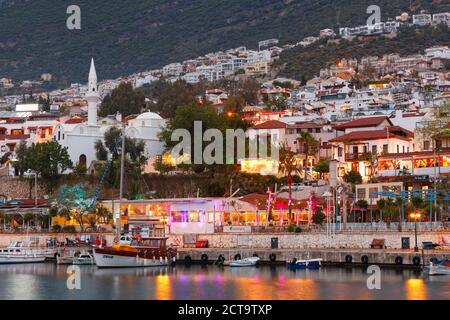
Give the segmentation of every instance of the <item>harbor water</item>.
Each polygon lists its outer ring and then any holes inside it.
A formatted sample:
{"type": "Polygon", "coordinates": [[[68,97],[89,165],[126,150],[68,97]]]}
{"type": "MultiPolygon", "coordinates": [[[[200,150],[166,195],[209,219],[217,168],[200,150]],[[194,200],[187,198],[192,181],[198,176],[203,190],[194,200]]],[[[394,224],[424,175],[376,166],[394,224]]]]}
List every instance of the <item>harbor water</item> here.
{"type": "Polygon", "coordinates": [[[254,268],[222,268],[212,265],[204,266],[194,265],[189,267],[183,266],[128,269],[99,269],[94,266],[80,266],[80,289],[68,290],[68,266],[43,263],[44,264],[0,265],[0,299],[12,299],[31,300],[56,299],[60,300],[77,299],[85,300],[115,299],[175,300],[180,299],[195,300],[224,299],[239,300],[243,299],[256,300],[275,300],[279,299],[294,300],[314,300],[318,299],[339,300],[345,299],[354,300],[371,300],[375,299],[390,300],[399,299],[403,300],[450,299],[450,276],[440,276],[430,277],[425,273],[415,270],[381,269],[381,289],[368,290],[367,282],[370,275],[363,268],[340,268],[326,267],[319,270],[290,270],[283,266],[261,266],[254,268]]]}

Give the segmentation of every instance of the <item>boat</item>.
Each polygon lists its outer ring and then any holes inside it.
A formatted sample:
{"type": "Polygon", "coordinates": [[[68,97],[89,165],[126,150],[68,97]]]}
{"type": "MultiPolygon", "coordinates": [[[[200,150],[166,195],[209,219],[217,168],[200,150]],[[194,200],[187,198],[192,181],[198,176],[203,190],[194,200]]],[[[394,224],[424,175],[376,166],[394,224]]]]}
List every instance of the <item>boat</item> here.
{"type": "Polygon", "coordinates": [[[25,245],[23,242],[19,241],[17,242],[12,242],[8,247],[4,248],[0,248],[0,264],[9,264],[32,263],[37,263],[44,262],[48,258],[54,257],[56,250],[54,249],[33,247],[25,245]]]}
{"type": "Polygon", "coordinates": [[[256,266],[260,259],[259,257],[249,257],[247,258],[230,261],[229,264],[230,267],[247,267],[256,266]]]}
{"type": "Polygon", "coordinates": [[[91,254],[87,253],[86,254],[82,254],[77,257],[74,258],[73,263],[75,265],[93,265],[95,264],[95,260],[94,258],[91,254]]]}
{"type": "Polygon", "coordinates": [[[314,259],[298,260],[294,258],[293,260],[287,263],[289,267],[297,269],[318,269],[322,266],[322,262],[324,260],[320,258],[318,259],[314,259]]]}
{"type": "Polygon", "coordinates": [[[60,265],[91,265],[95,264],[95,260],[93,256],[89,253],[83,253],[77,252],[76,254],[59,257],[61,256],[57,255],[57,264],[60,265]]]}
{"type": "Polygon", "coordinates": [[[144,267],[152,267],[167,266],[175,260],[176,256],[176,249],[170,248],[166,248],[167,237],[151,237],[136,239],[131,243],[136,243],[135,245],[129,244],[119,243],[111,247],[101,248],[94,248],[93,254],[97,267],[102,268],[121,268],[144,267]]]}
{"type": "Polygon", "coordinates": [[[441,261],[434,261],[430,262],[429,271],[429,275],[450,275],[450,260],[443,260],[441,261]]]}

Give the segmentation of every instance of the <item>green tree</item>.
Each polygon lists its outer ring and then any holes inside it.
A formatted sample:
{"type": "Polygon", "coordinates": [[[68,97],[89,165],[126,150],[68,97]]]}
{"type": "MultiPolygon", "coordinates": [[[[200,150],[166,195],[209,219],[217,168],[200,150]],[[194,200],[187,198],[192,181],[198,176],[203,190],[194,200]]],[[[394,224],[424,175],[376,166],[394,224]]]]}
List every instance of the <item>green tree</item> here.
{"type": "Polygon", "coordinates": [[[362,177],[360,173],[352,170],[353,171],[346,172],[343,177],[343,179],[346,183],[350,183],[353,187],[354,188],[356,184],[361,184],[362,182],[362,177]]]}
{"type": "Polygon", "coordinates": [[[317,208],[316,213],[313,215],[312,220],[314,224],[322,225],[324,220],[325,220],[325,215],[322,210],[321,208],[317,208]]]}
{"type": "Polygon", "coordinates": [[[84,223],[89,213],[89,209],[92,207],[93,203],[92,204],[93,198],[89,197],[87,192],[83,186],[78,184],[73,187],[67,186],[69,185],[64,185],[58,189],[56,199],[57,205],[59,209],[60,215],[69,220],[72,218],[78,223],[82,232],[84,231],[84,223]]]}
{"type": "Polygon", "coordinates": [[[133,89],[132,83],[121,83],[118,87],[113,90],[111,94],[105,97],[100,106],[99,114],[104,117],[110,115],[114,115],[118,113],[122,114],[123,117],[134,114],[139,114],[145,106],[145,97],[143,93],[133,89]]]}
{"type": "Polygon", "coordinates": [[[320,179],[323,179],[324,174],[330,173],[329,172],[330,168],[330,164],[328,160],[320,160],[314,167],[314,171],[320,174],[320,179]]]}
{"type": "Polygon", "coordinates": [[[73,166],[67,151],[67,147],[62,147],[57,141],[51,141],[46,143],[34,144],[27,148],[26,147],[20,150],[21,155],[18,158],[14,165],[22,174],[27,171],[30,170],[37,174],[41,181],[46,187],[48,191],[52,192],[60,177],[65,171],[72,168],[73,166]]]}

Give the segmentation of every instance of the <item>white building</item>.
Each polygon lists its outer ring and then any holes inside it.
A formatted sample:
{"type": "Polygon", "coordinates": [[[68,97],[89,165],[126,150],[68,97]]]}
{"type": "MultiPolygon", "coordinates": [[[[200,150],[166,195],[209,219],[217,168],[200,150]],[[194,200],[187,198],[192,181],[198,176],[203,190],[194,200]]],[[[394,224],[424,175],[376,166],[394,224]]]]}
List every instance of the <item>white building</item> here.
{"type": "Polygon", "coordinates": [[[438,13],[433,15],[433,23],[436,24],[440,24],[442,23],[448,25],[446,26],[450,26],[450,14],[449,12],[446,12],[442,13],[438,13]]]}
{"type": "MultiPolygon", "coordinates": [[[[97,108],[100,98],[97,89],[97,77],[94,62],[92,59],[89,77],[89,89],[86,98],[88,102],[88,122],[72,124],[61,124],[56,127],[53,138],[55,140],[63,146],[68,148],[70,158],[74,164],[82,163],[89,167],[92,162],[96,160],[95,143],[99,140],[103,140],[105,132],[109,130],[113,125],[99,123],[97,116],[97,108]]],[[[158,114],[147,112],[130,121],[125,129],[125,133],[127,137],[143,140],[145,143],[145,152],[150,164],[156,156],[163,154],[163,145],[158,136],[165,124],[165,122],[158,114]]],[[[147,172],[151,168],[146,168],[147,172]]]]}
{"type": "Polygon", "coordinates": [[[432,15],[430,14],[419,14],[417,15],[413,15],[413,24],[415,25],[422,26],[431,25],[432,21],[432,15]]]}

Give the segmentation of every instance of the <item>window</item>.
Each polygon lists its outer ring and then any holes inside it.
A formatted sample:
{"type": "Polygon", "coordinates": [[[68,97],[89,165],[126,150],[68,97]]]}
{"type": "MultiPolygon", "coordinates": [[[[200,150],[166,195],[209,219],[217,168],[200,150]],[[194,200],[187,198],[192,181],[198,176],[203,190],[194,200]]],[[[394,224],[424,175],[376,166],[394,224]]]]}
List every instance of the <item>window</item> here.
{"type": "Polygon", "coordinates": [[[316,133],[320,133],[321,131],[321,129],[320,128],[316,128],[316,133]]]}
{"type": "Polygon", "coordinates": [[[358,200],[362,199],[366,199],[366,189],[364,188],[361,188],[357,189],[357,198],[358,200]]]}
{"type": "Polygon", "coordinates": [[[338,157],[342,157],[343,149],[344,148],[340,147],[338,149],[338,157]]]}
{"type": "Polygon", "coordinates": [[[372,152],[373,154],[377,154],[377,147],[378,146],[374,145],[372,147],[372,152]]]}
{"type": "Polygon", "coordinates": [[[383,146],[383,153],[388,153],[388,145],[386,144],[384,145],[383,146]]]}
{"type": "Polygon", "coordinates": [[[378,193],[378,188],[376,187],[374,188],[369,188],[369,198],[371,197],[373,199],[378,199],[379,195],[375,193],[378,193]]]}
{"type": "Polygon", "coordinates": [[[59,130],[58,133],[58,141],[60,141],[61,135],[59,130]]]}
{"type": "Polygon", "coordinates": [[[424,150],[429,150],[430,148],[430,141],[424,141],[424,150]]]}
{"type": "Polygon", "coordinates": [[[400,153],[400,147],[401,146],[397,145],[397,153],[400,153]]]}

